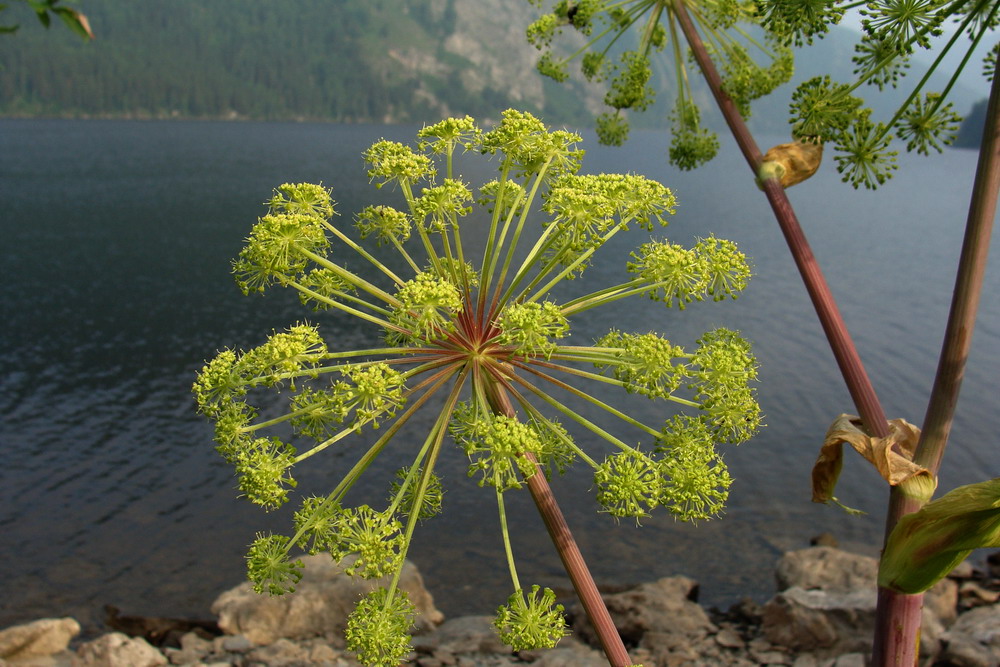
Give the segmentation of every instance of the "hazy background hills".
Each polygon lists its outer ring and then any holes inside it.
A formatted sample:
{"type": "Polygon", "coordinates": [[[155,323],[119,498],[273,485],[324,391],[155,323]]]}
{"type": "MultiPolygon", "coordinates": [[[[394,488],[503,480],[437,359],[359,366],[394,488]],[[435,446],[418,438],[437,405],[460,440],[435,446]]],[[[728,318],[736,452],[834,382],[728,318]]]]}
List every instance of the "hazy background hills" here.
{"type": "MultiPolygon", "coordinates": [[[[523,0],[233,0],[152,2],[131,0],[85,0],[77,5],[89,18],[98,39],[85,44],[58,25],[47,31],[39,26],[27,6],[17,2],[2,14],[4,24],[21,23],[18,33],[0,37],[0,116],[30,116],[166,118],[214,118],[392,123],[433,121],[447,115],[469,114],[480,119],[496,118],[501,110],[512,106],[538,113],[549,123],[587,126],[602,106],[603,89],[585,84],[578,75],[565,85],[553,82],[535,72],[537,52],[525,42],[524,31],[539,11],[523,0]]],[[[795,82],[829,71],[838,80],[851,80],[853,46],[858,35],[849,28],[837,28],[830,36],[797,55],[795,82]]],[[[751,125],[757,132],[786,132],[788,102],[793,83],[755,105],[751,125]]],[[[659,98],[655,108],[632,118],[636,126],[664,125],[672,85],[663,66],[654,67],[659,98]]],[[[988,91],[975,60],[969,77],[952,93],[956,110],[964,116],[988,91]]],[[[872,88],[864,94],[882,100],[875,106],[887,109],[901,98],[895,92],[878,97],[872,88]]],[[[721,129],[721,118],[709,116],[706,122],[721,129]]],[[[922,68],[916,62],[909,76],[918,76],[922,68]]],[[[695,94],[709,97],[703,86],[695,94]]]]}

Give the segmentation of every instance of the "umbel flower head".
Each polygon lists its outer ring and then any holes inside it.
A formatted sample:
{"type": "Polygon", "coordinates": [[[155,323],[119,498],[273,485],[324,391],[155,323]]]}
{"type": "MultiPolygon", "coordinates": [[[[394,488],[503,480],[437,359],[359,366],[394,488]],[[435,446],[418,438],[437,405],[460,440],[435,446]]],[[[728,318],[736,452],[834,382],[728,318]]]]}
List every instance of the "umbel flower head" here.
{"type": "MultiPolygon", "coordinates": [[[[960,118],[946,99],[967,61],[967,56],[941,92],[927,92],[923,87],[947,51],[964,47],[970,54],[1000,23],[1000,5],[993,0],[872,0],[850,4],[826,0],[552,0],[551,9],[528,27],[527,40],[543,53],[538,62],[539,71],[560,81],[568,78],[567,65],[576,59],[586,80],[609,82],[605,103],[613,110],[597,116],[597,130],[602,143],[621,145],[628,136],[627,110],[644,111],[654,98],[652,65],[658,52],[668,52],[673,61],[672,139],[669,151],[670,163],[689,170],[713,158],[719,145],[715,134],[701,126],[701,115],[689,84],[688,51],[678,14],[687,14],[722,78],[722,88],[745,118],[750,115],[750,103],[790,79],[793,69],[790,47],[804,47],[821,38],[850,11],[856,11],[864,31],[853,56],[855,80],[849,83],[834,82],[827,76],[818,76],[801,84],[793,95],[790,122],[795,139],[827,144],[838,152],[835,161],[844,182],[873,189],[885,182],[896,168],[892,139],[904,141],[907,150],[925,154],[941,151],[955,139],[960,118]],[[912,53],[934,48],[943,52],[926,57],[934,63],[890,119],[879,121],[857,92],[861,86],[898,87],[906,75],[912,53]],[[559,48],[556,37],[569,28],[583,34],[584,46],[571,51],[559,48]],[[763,31],[764,37],[755,39],[748,27],[763,31]]],[[[986,57],[985,77],[991,79],[997,56],[996,48],[986,57]]],[[[538,7],[543,0],[527,0],[538,7]]]]}
{"type": "Polygon", "coordinates": [[[761,422],[753,387],[757,367],[748,343],[728,328],[706,332],[690,350],[656,332],[612,331],[593,342],[573,339],[572,324],[594,308],[607,308],[624,299],[648,299],[676,312],[701,301],[736,298],[749,280],[749,263],[734,243],[708,235],[688,247],[657,237],[641,244],[621,267],[619,281],[595,287],[581,279],[604,244],[636,225],[647,235],[665,226],[677,203],[667,187],[635,174],[578,174],[583,154],[572,132],[551,131],[530,114],[507,110],[498,126],[483,132],[469,118],[448,120],[420,131],[416,147],[381,140],[363,154],[376,187],[391,186],[399,204],[364,207],[355,217],[357,235],[338,226],[330,190],[318,184],[279,185],[234,263],[237,282],[248,294],[276,286],[291,288],[319,314],[332,309],[354,316],[371,332],[371,347],[341,350],[324,342],[319,324],[297,324],[249,350],[223,350],[200,371],[192,388],[200,411],[214,421],[218,452],[235,467],[240,495],[270,511],[291,501],[299,465],[335,445],[342,455],[358,431],[373,431],[374,443],[353,455],[354,465],[326,495],[309,495],[299,500],[290,535],[259,534],[246,560],[255,590],[277,595],[294,589],[302,570],[291,551],[328,552],[353,576],[390,582],[364,597],[348,622],[347,643],[367,665],[396,665],[408,650],[413,609],[397,583],[418,523],[434,517],[448,503],[435,466],[444,454],[468,459],[468,474],[496,499],[514,593],[497,614],[499,635],[519,650],[551,646],[565,634],[565,622],[551,590],[518,582],[504,510],[505,494],[522,489],[533,476],[560,474],[576,461],[591,468],[602,511],[637,520],[662,507],[680,520],[707,520],[722,511],[731,480],[716,446],[750,439],[761,422]],[[351,503],[351,491],[391,439],[423,410],[435,410],[430,426],[386,481],[386,504],[351,503]],[[454,151],[474,149],[497,163],[498,178],[475,187],[454,174],[454,151]],[[628,413],[637,396],[664,403],[667,422],[650,424],[628,413]],[[487,225],[485,249],[472,258],[461,241],[469,225],[487,225]],[[594,413],[609,414],[619,427],[598,426],[594,413]],[[397,255],[384,262],[376,254],[397,255]]]}
{"type": "MultiPolygon", "coordinates": [[[[681,169],[692,169],[714,158],[720,145],[716,134],[702,125],[702,114],[690,83],[688,50],[683,41],[675,2],[663,0],[553,0],[550,9],[527,28],[527,40],[541,52],[537,70],[561,82],[568,77],[568,65],[576,59],[586,80],[608,84],[604,102],[609,109],[596,118],[597,135],[602,143],[621,146],[630,134],[627,112],[645,112],[657,95],[652,85],[654,62],[674,61],[666,76],[673,78],[670,120],[672,135],[668,161],[681,169]],[[585,45],[570,53],[559,49],[556,38],[569,28],[584,35],[585,45]]],[[[772,38],[756,39],[746,30],[761,19],[757,0],[680,0],[700,30],[705,46],[719,64],[723,88],[746,118],[751,115],[751,103],[789,80],[793,72],[791,51],[786,44],[772,38]]],[[[788,21],[807,30],[822,31],[826,0],[809,3],[787,2],[796,7],[793,18],[780,13],[769,17],[772,23],[784,26],[788,21]]],[[[539,0],[527,0],[538,7],[547,4],[539,0]]]]}

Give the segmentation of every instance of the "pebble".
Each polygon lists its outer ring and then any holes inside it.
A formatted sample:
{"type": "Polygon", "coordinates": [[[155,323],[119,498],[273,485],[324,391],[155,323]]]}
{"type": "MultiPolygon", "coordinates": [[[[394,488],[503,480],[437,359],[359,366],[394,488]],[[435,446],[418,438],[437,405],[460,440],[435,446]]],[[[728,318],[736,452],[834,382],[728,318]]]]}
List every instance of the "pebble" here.
{"type": "Polygon", "coordinates": [[[729,628],[723,628],[715,637],[716,642],[720,645],[727,648],[740,649],[744,648],[746,644],[742,637],[735,631],[729,628]]]}
{"type": "Polygon", "coordinates": [[[241,635],[231,636],[222,637],[220,644],[222,649],[227,652],[240,653],[245,653],[254,648],[254,643],[247,638],[241,635]]]}

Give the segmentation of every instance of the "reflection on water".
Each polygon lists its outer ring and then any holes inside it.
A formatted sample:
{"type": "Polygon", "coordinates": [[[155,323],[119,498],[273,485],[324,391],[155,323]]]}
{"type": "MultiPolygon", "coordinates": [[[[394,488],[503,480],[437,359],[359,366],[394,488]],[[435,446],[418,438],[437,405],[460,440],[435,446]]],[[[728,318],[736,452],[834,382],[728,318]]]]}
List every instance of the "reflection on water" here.
{"type": "MultiPolygon", "coordinates": [[[[333,187],[345,221],[363,205],[392,195],[367,184],[359,153],[379,137],[408,140],[414,128],[279,124],[0,121],[0,194],[4,277],[0,289],[4,325],[0,353],[0,581],[7,593],[0,602],[0,626],[41,616],[71,614],[92,627],[106,602],[136,614],[204,615],[216,593],[242,580],[244,550],[257,530],[287,530],[288,513],[266,514],[236,498],[231,470],[213,453],[210,425],[195,413],[188,389],[201,363],[223,347],[245,348],[303,318],[318,323],[333,348],[367,347],[375,333],[335,313],[312,315],[287,293],[245,299],[232,284],[228,266],[274,185],[288,181],[320,181],[333,187]]],[[[613,327],[661,331],[682,345],[716,325],[738,328],[753,341],[761,366],[760,398],[768,425],[755,440],[725,453],[735,481],[725,518],[691,527],[657,515],[638,527],[598,515],[582,468],[552,483],[598,582],[616,586],[682,572],[700,581],[703,602],[727,606],[745,593],[762,600],[772,592],[771,567],[780,551],[805,545],[816,532],[832,531],[845,545],[874,553],[880,536],[885,491],[871,470],[849,459],[838,496],[872,513],[860,519],[809,503],[808,473],[827,425],[851,404],[770,212],[733,149],[697,173],[677,173],[664,164],[662,135],[639,133],[626,149],[602,149],[588,137],[586,167],[592,171],[636,171],[672,186],[681,203],[667,235],[682,244],[711,233],[736,240],[753,261],[757,275],[738,302],[694,305],[683,313],[644,303],[590,316],[572,330],[575,340],[590,340],[613,327]]],[[[855,192],[837,181],[831,166],[790,193],[890,416],[921,422],[948,307],[975,160],[972,152],[951,151],[937,158],[904,160],[898,177],[879,193],[855,192]]],[[[411,552],[446,614],[490,612],[510,594],[493,504],[465,473],[464,455],[457,448],[443,466],[445,514],[423,525],[411,552]]],[[[1000,461],[991,451],[999,420],[993,379],[1000,373],[1000,321],[997,271],[991,270],[941,488],[1000,475],[1000,461]]],[[[569,587],[529,496],[513,494],[508,508],[522,578],[564,590],[569,587]]],[[[351,464],[361,442],[311,463],[300,475],[300,491],[322,491],[351,464]]],[[[586,279],[600,282],[618,275],[629,250],[649,236],[640,228],[615,239],[586,279]]],[[[472,183],[481,182],[496,165],[464,161],[460,168],[472,183]]],[[[426,420],[408,429],[396,446],[404,450],[430,426],[426,420]]],[[[652,424],[663,418],[658,404],[629,405],[652,424]]]]}

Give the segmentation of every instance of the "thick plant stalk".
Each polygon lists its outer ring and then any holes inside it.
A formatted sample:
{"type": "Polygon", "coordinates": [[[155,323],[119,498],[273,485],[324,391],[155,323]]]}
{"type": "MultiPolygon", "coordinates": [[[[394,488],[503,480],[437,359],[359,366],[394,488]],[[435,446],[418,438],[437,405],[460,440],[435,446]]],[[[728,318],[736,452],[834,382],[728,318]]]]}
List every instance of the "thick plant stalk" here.
{"type": "MultiPolygon", "coordinates": [[[[621,638],[578,546],[558,505],[544,474],[531,452],[525,454],[535,465],[536,473],[526,479],[529,490],[567,573],[597,635],[611,667],[627,667],[632,664],[621,638]]],[[[495,411],[510,417],[515,417],[516,413],[507,393],[497,386],[490,397],[495,411]]]]}
{"type": "Polygon", "coordinates": [[[922,431],[922,436],[915,455],[915,461],[934,472],[938,469],[949,433],[973,333],[987,261],[1000,184],[1000,77],[994,77],[980,151],[966,229],[951,309],[943,343],[936,377],[922,431]]]}
{"type": "MultiPolygon", "coordinates": [[[[884,437],[889,435],[886,417],[826,281],[779,179],[771,176],[760,181],[802,277],[852,398],[868,432],[873,436],[884,437]]],[[[673,9],[694,56],[736,141],[756,178],[759,174],[763,160],[761,152],[735,105],[722,88],[722,80],[700,38],[682,0],[673,0],[673,9]]]]}
{"type": "MultiPolygon", "coordinates": [[[[935,379],[914,461],[936,475],[948,440],[973,333],[987,260],[1000,183],[1000,77],[994,76],[964,239],[950,312],[935,379]]],[[[872,665],[912,666],[919,656],[919,634],[922,595],[904,595],[880,588],[876,620],[876,630],[872,665]]],[[[887,537],[902,516],[920,509],[921,500],[905,493],[904,489],[892,488],[886,524],[887,537]]]]}

